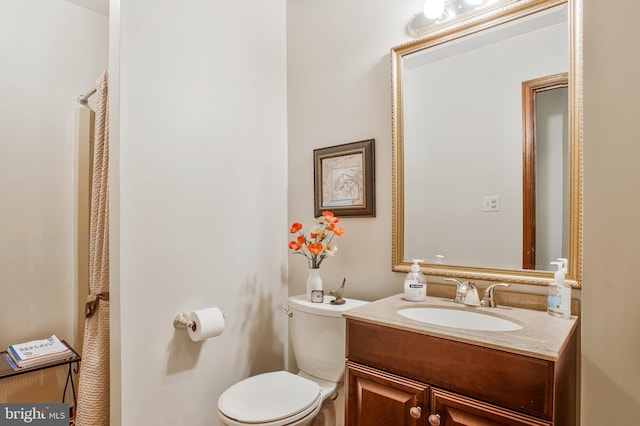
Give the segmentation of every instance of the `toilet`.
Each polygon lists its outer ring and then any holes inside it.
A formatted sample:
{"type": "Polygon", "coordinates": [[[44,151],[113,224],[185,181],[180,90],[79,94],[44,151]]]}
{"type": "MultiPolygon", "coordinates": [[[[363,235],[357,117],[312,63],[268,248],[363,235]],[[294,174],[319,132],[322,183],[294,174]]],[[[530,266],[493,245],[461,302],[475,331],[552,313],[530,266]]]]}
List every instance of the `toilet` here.
{"type": "MultiPolygon", "coordinates": [[[[345,356],[345,320],[342,316],[343,311],[368,303],[363,301],[345,298],[345,304],[339,305],[329,303],[335,298],[325,295],[322,303],[313,303],[307,300],[306,295],[288,297],[288,306],[285,310],[290,318],[289,329],[294,352],[300,370],[298,374],[281,371],[265,373],[250,377],[234,384],[224,391],[218,401],[218,417],[226,426],[297,426],[310,425],[314,418],[328,418],[330,415],[320,415],[324,401],[336,394],[338,384],[344,380],[345,356]]],[[[330,419],[325,425],[335,424],[330,419]]]]}

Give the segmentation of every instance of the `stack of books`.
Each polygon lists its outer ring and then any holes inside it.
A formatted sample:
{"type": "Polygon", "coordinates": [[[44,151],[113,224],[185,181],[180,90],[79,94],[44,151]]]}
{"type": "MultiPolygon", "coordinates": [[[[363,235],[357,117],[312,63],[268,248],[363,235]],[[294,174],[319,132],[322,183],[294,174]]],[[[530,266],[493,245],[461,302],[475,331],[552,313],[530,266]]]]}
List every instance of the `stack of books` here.
{"type": "Polygon", "coordinates": [[[64,360],[74,357],[75,353],[54,335],[50,337],[40,340],[35,340],[23,343],[15,344],[9,346],[7,352],[9,360],[13,367],[18,368],[23,368],[32,367],[56,361],[64,360]]]}

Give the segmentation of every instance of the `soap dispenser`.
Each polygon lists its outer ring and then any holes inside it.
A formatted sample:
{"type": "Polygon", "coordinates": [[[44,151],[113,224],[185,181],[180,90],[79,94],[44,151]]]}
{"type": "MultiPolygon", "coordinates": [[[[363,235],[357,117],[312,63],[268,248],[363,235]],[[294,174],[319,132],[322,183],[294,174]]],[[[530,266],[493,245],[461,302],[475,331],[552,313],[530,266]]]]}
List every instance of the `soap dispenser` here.
{"type": "Polygon", "coordinates": [[[551,262],[551,264],[557,266],[557,270],[554,274],[554,280],[550,285],[547,306],[547,310],[548,314],[557,317],[566,319],[570,317],[571,313],[570,304],[571,306],[571,288],[565,281],[565,275],[567,271],[567,259],[559,258],[557,262],[551,262]]]}
{"type": "Polygon", "coordinates": [[[426,301],[426,279],[420,269],[419,263],[425,260],[414,259],[411,268],[411,270],[407,275],[404,282],[404,299],[410,301],[426,301]]]}

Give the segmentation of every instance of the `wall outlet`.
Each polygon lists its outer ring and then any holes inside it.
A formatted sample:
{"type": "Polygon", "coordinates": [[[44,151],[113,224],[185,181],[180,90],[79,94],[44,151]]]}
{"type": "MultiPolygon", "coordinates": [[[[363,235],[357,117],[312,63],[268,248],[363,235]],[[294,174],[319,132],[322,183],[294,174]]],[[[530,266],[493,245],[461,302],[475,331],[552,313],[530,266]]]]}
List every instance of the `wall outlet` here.
{"type": "Polygon", "coordinates": [[[495,195],[491,195],[493,196],[484,196],[482,200],[482,211],[485,212],[494,212],[499,211],[499,196],[495,195]]]}

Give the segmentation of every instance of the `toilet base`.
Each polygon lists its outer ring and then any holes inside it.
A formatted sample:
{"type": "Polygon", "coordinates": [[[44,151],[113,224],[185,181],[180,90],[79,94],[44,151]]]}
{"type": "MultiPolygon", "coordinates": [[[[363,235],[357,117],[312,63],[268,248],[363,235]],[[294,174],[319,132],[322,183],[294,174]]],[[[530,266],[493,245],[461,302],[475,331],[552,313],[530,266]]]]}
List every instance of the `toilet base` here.
{"type": "Polygon", "coordinates": [[[337,411],[336,406],[334,400],[329,398],[324,401],[320,410],[318,414],[313,418],[309,424],[309,426],[337,426],[337,411]]]}

